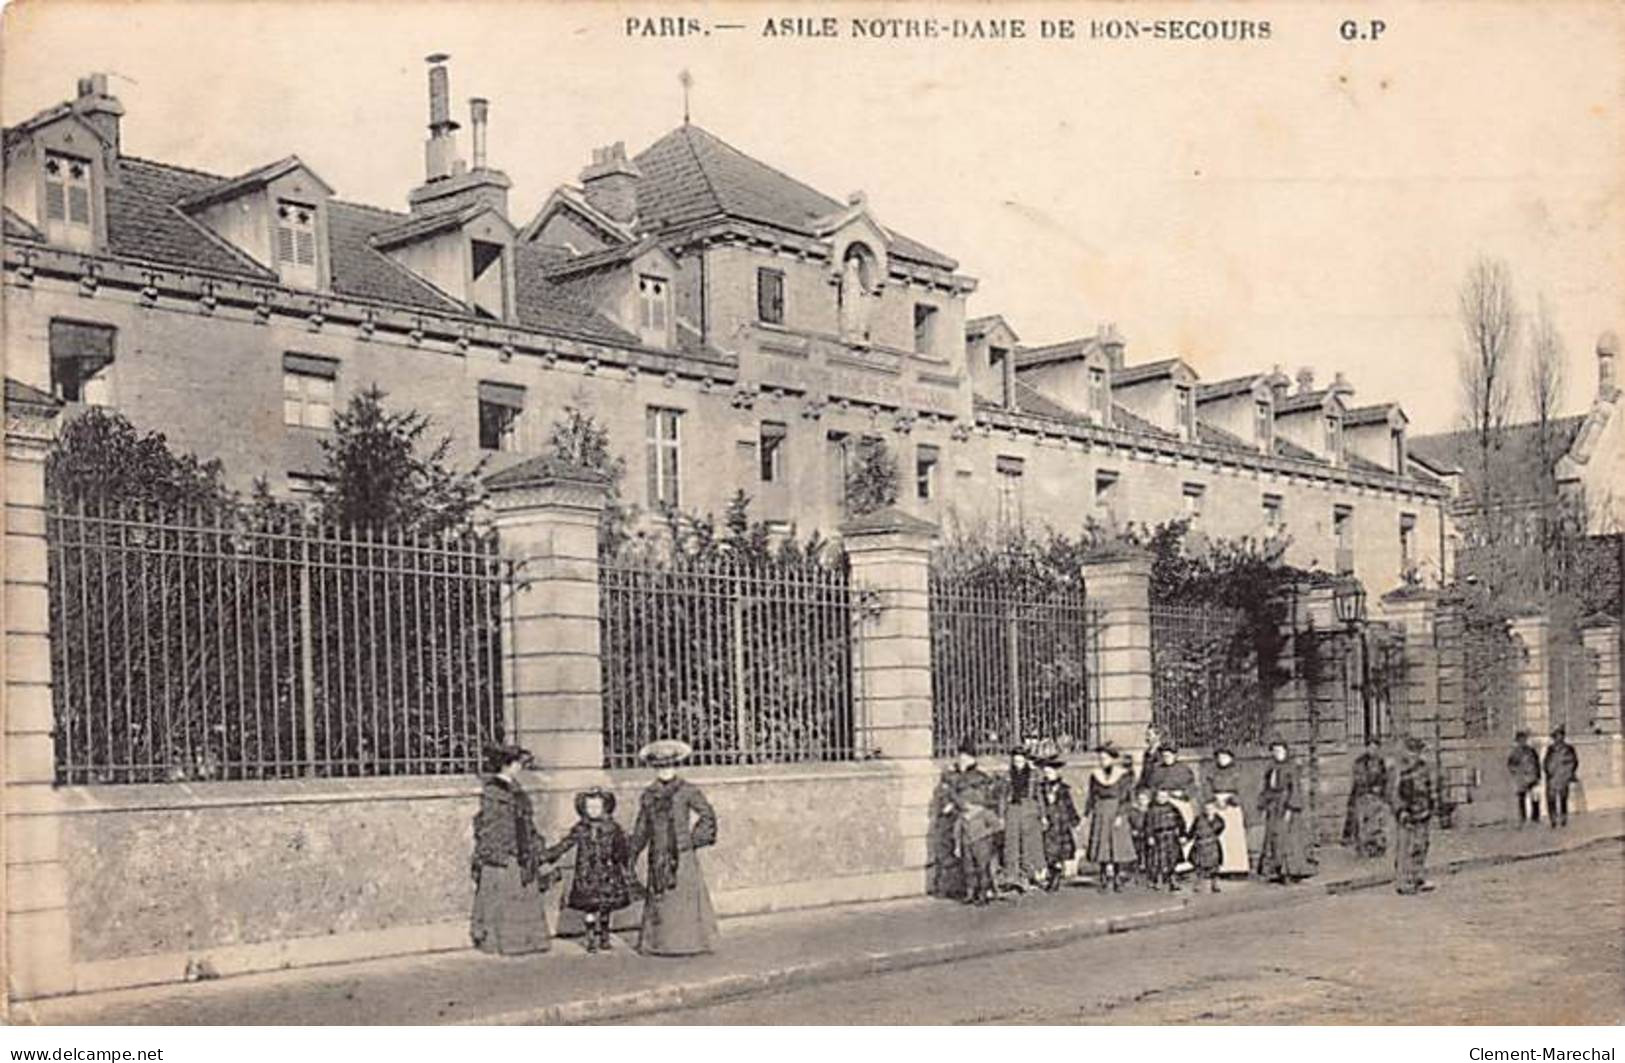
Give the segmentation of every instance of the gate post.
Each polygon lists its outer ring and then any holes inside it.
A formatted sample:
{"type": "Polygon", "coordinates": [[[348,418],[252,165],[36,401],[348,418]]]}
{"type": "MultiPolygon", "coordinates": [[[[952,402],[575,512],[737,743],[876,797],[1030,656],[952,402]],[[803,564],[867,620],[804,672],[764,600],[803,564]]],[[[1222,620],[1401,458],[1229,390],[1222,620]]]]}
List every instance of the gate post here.
{"type": "Polygon", "coordinates": [[[486,478],[495,515],[494,523],[503,555],[517,563],[503,660],[512,710],[513,740],[534,752],[537,767],[555,779],[560,772],[602,773],[604,766],[602,684],[600,666],[598,524],[607,499],[607,480],[600,472],[541,457],[521,463],[486,478]]]}
{"type": "Polygon", "coordinates": [[[1587,621],[1582,627],[1582,640],[1586,653],[1594,663],[1592,675],[1592,695],[1595,700],[1594,727],[1599,734],[1617,735],[1621,734],[1621,681],[1620,622],[1608,616],[1599,615],[1587,621]]]}
{"type": "Polygon", "coordinates": [[[1133,548],[1117,548],[1084,561],[1082,568],[1088,604],[1098,610],[1099,635],[1095,686],[1099,720],[1096,730],[1101,742],[1110,741],[1125,750],[1142,748],[1146,729],[1152,721],[1151,621],[1149,591],[1153,558],[1149,553],[1133,548]]]}
{"type": "Polygon", "coordinates": [[[1517,686],[1519,693],[1519,707],[1518,726],[1534,735],[1546,735],[1553,723],[1550,718],[1549,653],[1549,619],[1543,613],[1512,617],[1509,623],[1512,634],[1524,647],[1523,659],[1518,666],[1517,686]]]}
{"type": "Polygon", "coordinates": [[[0,901],[0,964],[5,970],[4,986],[0,986],[0,1016],[8,1015],[11,1001],[68,992],[73,988],[70,918],[65,869],[61,856],[59,822],[43,808],[55,779],[55,765],[44,466],[60,404],[49,395],[6,378],[4,382],[5,445],[4,485],[3,652],[4,697],[0,701],[0,901]]]}
{"type": "Polygon", "coordinates": [[[1435,749],[1443,736],[1440,725],[1440,700],[1438,694],[1438,652],[1435,641],[1438,597],[1436,592],[1424,589],[1403,588],[1383,595],[1381,605],[1384,618],[1403,632],[1403,685],[1393,691],[1392,701],[1396,707],[1403,705],[1403,712],[1394,712],[1396,728],[1404,735],[1425,737],[1435,749]]]}

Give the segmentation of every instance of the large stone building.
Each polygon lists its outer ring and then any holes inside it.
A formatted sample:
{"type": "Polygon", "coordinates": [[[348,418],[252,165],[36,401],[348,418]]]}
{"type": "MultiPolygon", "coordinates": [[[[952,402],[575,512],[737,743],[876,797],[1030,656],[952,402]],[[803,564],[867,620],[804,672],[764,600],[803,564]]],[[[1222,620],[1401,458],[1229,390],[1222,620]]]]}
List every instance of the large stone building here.
{"type": "Polygon", "coordinates": [[[123,109],[98,76],[82,80],[77,96],[5,131],[4,246],[7,375],[76,404],[109,404],[184,449],[219,458],[240,485],[262,475],[278,490],[300,491],[320,467],[319,441],[349,394],[375,383],[452,434],[462,462],[487,453],[495,467],[539,450],[563,406],[587,407],[605,425],[628,468],[627,499],[644,507],[718,512],[743,487],[758,518],[830,531],[843,519],[846,462],[857,439],[880,437],[898,458],[905,509],[946,526],[1047,525],[1074,533],[1089,516],[1117,526],[1186,516],[1212,537],[1289,535],[1292,561],[1356,571],[1376,593],[1395,587],[1406,572],[1437,573],[1447,485],[1409,459],[1405,414],[1392,402],[1358,406],[1342,376],[1325,387],[1275,371],[1209,382],[1177,356],[1133,360],[1113,327],[1062,343],[1026,344],[1003,317],[966,314],[976,283],[948,256],[889,228],[861,194],[834,200],[687,123],[631,157],[620,144],[596,152],[577,186],[558,187],[523,225],[508,217],[509,179],[489,163],[485,100],[471,102],[472,159],[460,156],[444,64],[432,64],[425,178],[408,192],[405,213],[347,202],[294,154],[239,175],[213,175],[122,153],[123,109]]]}

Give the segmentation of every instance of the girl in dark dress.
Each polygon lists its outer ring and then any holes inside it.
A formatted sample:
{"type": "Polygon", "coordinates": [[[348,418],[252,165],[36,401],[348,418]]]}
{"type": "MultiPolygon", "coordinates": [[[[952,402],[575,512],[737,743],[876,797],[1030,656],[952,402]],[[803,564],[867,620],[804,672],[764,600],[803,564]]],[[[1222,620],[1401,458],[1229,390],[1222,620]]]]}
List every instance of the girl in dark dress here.
{"type": "Polygon", "coordinates": [[[630,871],[630,844],[626,834],[613,817],[616,799],[614,793],[600,787],[577,793],[574,801],[579,820],[560,842],[546,850],[545,860],[551,864],[571,850],[575,850],[575,864],[565,896],[564,908],[580,913],[585,924],[586,949],[589,953],[611,949],[610,932],[612,914],[631,905],[630,871]]]}
{"type": "Polygon", "coordinates": [[[1154,885],[1151,868],[1150,816],[1152,805],[1152,794],[1145,790],[1136,790],[1133,794],[1131,805],[1124,815],[1130,833],[1140,880],[1146,885],[1154,885]]]}
{"type": "Polygon", "coordinates": [[[1190,860],[1198,878],[1206,878],[1213,893],[1220,892],[1218,879],[1223,863],[1223,854],[1221,838],[1225,831],[1226,824],[1215,801],[1209,801],[1197,815],[1188,832],[1190,847],[1190,860]]]}
{"type": "Polygon", "coordinates": [[[1065,763],[1054,757],[1041,761],[1043,777],[1040,787],[1040,806],[1042,810],[1043,840],[1048,872],[1045,888],[1051,892],[1059,888],[1066,864],[1075,858],[1077,849],[1075,831],[1080,821],[1071,788],[1060,776],[1060,769],[1065,763]]]}
{"type": "Polygon", "coordinates": [[[1136,862],[1135,841],[1128,820],[1134,784],[1132,772],[1125,764],[1126,759],[1114,747],[1107,745],[1099,750],[1103,763],[1089,775],[1084,813],[1089,819],[1085,857],[1098,868],[1097,886],[1103,891],[1109,887],[1116,891],[1121,891],[1122,869],[1136,862]]]}
{"type": "Polygon", "coordinates": [[[1185,828],[1183,818],[1166,790],[1158,790],[1146,815],[1148,876],[1153,889],[1166,885],[1170,892],[1177,892],[1176,870],[1181,861],[1185,828]]]}
{"type": "Polygon", "coordinates": [[[479,811],[474,820],[474,849],[471,862],[475,891],[470,930],[472,943],[481,951],[510,956],[547,951],[551,943],[543,893],[557,876],[543,870],[545,842],[534,826],[532,802],[518,782],[518,773],[531,761],[529,752],[511,744],[488,750],[487,756],[494,773],[484,784],[479,811]]]}

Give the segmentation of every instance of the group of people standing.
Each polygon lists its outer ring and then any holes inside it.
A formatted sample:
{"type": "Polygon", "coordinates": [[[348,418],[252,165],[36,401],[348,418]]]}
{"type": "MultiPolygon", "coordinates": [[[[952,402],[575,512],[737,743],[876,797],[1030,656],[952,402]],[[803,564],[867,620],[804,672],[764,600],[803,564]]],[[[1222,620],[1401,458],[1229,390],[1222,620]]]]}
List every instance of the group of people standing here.
{"type": "MultiPolygon", "coordinates": [[[[1065,761],[1025,745],[1010,751],[1008,771],[997,776],[982,769],[974,741],[961,742],[955,763],[942,776],[933,798],[930,893],[985,906],[1007,891],[1054,890],[1084,862],[1095,867],[1094,883],[1100,891],[1121,891],[1128,880],[1175,893],[1187,878],[1218,893],[1222,876],[1252,873],[1247,842],[1247,802],[1243,799],[1241,773],[1231,750],[1218,749],[1199,775],[1154,726],[1148,730],[1142,770],[1136,772],[1132,756],[1107,742],[1096,750],[1100,762],[1088,773],[1082,809],[1060,773],[1065,761]]],[[[1252,809],[1264,819],[1264,834],[1257,872],[1279,884],[1299,881],[1316,873],[1307,824],[1302,817],[1306,804],[1302,779],[1285,743],[1276,740],[1252,809]]]]}
{"type": "Polygon", "coordinates": [[[487,751],[492,773],[485,783],[475,820],[471,871],[475,885],[470,939],[479,950],[509,956],[546,952],[553,938],[547,914],[549,889],[561,881],[559,933],[580,933],[590,954],[612,949],[611,926],[618,913],[642,902],[637,951],[651,955],[693,955],[713,950],[718,928],[697,851],[716,842],[718,818],[702,791],[676,773],[691,751],[685,743],[667,739],[646,745],[639,756],[657,775],[641,795],[633,830],[629,836],[615,819],[616,794],[599,786],[575,794],[576,821],[560,841],[549,846],[534,824],[534,806],[517,777],[532,761],[529,752],[509,744],[487,751]],[[640,880],[634,871],[643,857],[645,876],[640,880]],[[561,869],[559,862],[573,851],[571,866],[561,869]]]}
{"type": "Polygon", "coordinates": [[[1569,795],[1578,775],[1579,757],[1573,746],[1566,741],[1566,727],[1558,726],[1553,730],[1543,758],[1530,744],[1528,731],[1517,731],[1512,749],[1507,760],[1507,767],[1512,780],[1520,824],[1540,822],[1540,802],[1537,790],[1544,784],[1549,826],[1555,829],[1568,825],[1569,795]]]}
{"type": "Polygon", "coordinates": [[[1396,891],[1402,894],[1415,894],[1432,889],[1424,874],[1431,822],[1438,803],[1434,767],[1426,761],[1424,741],[1414,736],[1404,741],[1403,754],[1392,771],[1376,737],[1368,739],[1365,750],[1355,759],[1342,837],[1344,845],[1366,858],[1377,858],[1388,852],[1390,820],[1395,828],[1396,891]]]}

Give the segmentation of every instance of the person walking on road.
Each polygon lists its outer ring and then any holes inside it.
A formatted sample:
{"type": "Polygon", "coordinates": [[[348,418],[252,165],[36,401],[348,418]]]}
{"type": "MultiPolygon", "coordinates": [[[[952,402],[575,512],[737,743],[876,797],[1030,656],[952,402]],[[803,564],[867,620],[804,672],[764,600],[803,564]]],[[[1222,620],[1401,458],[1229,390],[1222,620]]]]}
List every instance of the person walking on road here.
{"type": "Polygon", "coordinates": [[[644,790],[631,840],[631,859],[634,864],[647,851],[646,895],[638,951],[647,955],[693,955],[711,952],[718,936],[717,922],[697,851],[716,842],[718,826],[716,814],[701,789],[677,775],[677,767],[692,751],[686,742],[667,739],[650,743],[640,751],[640,758],[656,770],[656,779],[644,790]]]}
{"type": "Polygon", "coordinates": [[[1434,888],[1425,879],[1425,865],[1429,844],[1429,830],[1434,807],[1434,783],[1431,769],[1423,755],[1426,748],[1422,738],[1412,737],[1404,742],[1407,756],[1396,778],[1394,807],[1398,831],[1396,842],[1396,891],[1403,895],[1413,895],[1434,888]]]}
{"type": "Polygon", "coordinates": [[[1548,819],[1549,824],[1553,829],[1567,826],[1569,810],[1569,790],[1576,780],[1579,763],[1577,752],[1566,740],[1566,728],[1560,725],[1552,731],[1543,761],[1548,819]]]}
{"type": "Polygon", "coordinates": [[[1528,731],[1521,730],[1516,733],[1514,745],[1507,759],[1507,766],[1516,798],[1520,825],[1531,822],[1538,824],[1540,820],[1540,801],[1535,791],[1541,780],[1542,769],[1539,755],[1529,742],[1528,731]]]}

